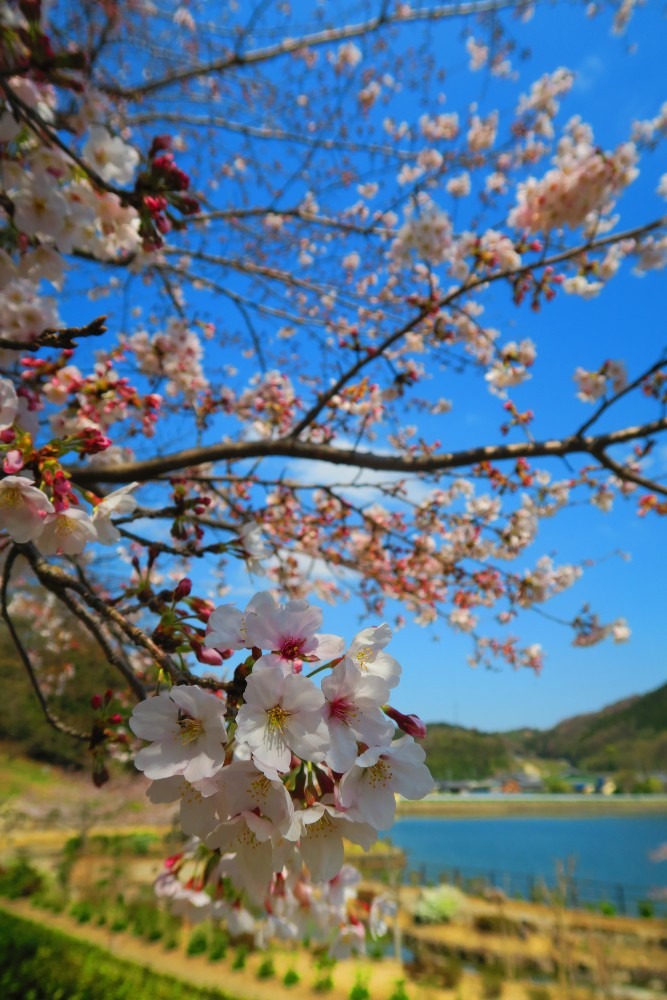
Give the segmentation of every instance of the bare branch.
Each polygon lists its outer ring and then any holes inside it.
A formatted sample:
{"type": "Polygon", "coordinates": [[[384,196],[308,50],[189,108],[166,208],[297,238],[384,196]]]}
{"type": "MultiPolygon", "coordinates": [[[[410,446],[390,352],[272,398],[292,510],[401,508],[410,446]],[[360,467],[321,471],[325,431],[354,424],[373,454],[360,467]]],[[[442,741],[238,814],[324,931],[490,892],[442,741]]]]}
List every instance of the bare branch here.
{"type": "Polygon", "coordinates": [[[176,683],[191,679],[189,673],[179,668],[170,656],[163,651],[142,629],[130,622],[114,607],[108,604],[82,583],[59,567],[51,564],[44,559],[32,545],[24,545],[21,549],[40,582],[49,590],[61,597],[68,590],[72,590],[93,610],[103,619],[115,624],[120,630],[135,646],[147,650],[156,662],[176,683]]]}
{"type": "Polygon", "coordinates": [[[69,349],[76,346],[76,339],[99,336],[107,332],[106,321],[108,316],[101,316],[82,327],[70,327],[59,329],[46,329],[35,339],[29,343],[8,338],[0,338],[0,349],[7,349],[34,352],[44,347],[69,349]]]}
{"type": "Polygon", "coordinates": [[[611,397],[605,400],[597,409],[594,413],[579,429],[577,433],[582,436],[599,418],[602,414],[619,400],[636,388],[653,373],[661,368],[665,365],[665,358],[663,357],[653,364],[646,370],[622,389],[611,397]]]}
{"type": "Polygon", "coordinates": [[[570,435],[559,439],[484,446],[457,451],[420,456],[389,455],[341,448],[299,440],[292,437],[273,440],[229,442],[189,449],[169,455],[134,462],[120,463],[108,468],[80,469],[71,467],[67,470],[75,483],[82,485],[103,480],[110,483],[155,480],[174,472],[217,461],[231,462],[254,458],[280,457],[320,461],[335,465],[345,465],[359,468],[418,475],[471,466],[486,462],[515,461],[519,458],[560,457],[572,454],[589,454],[595,456],[607,448],[667,431],[667,417],[644,424],[625,428],[597,436],[570,435]]]}
{"type": "Polygon", "coordinates": [[[648,479],[631,470],[617,462],[609,456],[603,448],[599,448],[592,452],[596,459],[605,467],[614,473],[619,479],[629,481],[638,485],[652,492],[667,496],[667,488],[662,486],[653,480],[648,479]]]}
{"type": "Polygon", "coordinates": [[[209,62],[196,64],[135,86],[121,87],[111,84],[100,84],[100,89],[115,97],[123,99],[138,99],[175,84],[187,82],[197,77],[223,73],[231,69],[254,65],[307,48],[314,48],[323,45],[372,34],[382,27],[395,23],[444,20],[449,18],[472,16],[501,10],[516,6],[516,0],[472,0],[468,2],[439,6],[431,9],[425,7],[389,14],[383,8],[378,16],[354,25],[346,25],[292,38],[287,38],[276,44],[244,53],[237,50],[209,62]]]}

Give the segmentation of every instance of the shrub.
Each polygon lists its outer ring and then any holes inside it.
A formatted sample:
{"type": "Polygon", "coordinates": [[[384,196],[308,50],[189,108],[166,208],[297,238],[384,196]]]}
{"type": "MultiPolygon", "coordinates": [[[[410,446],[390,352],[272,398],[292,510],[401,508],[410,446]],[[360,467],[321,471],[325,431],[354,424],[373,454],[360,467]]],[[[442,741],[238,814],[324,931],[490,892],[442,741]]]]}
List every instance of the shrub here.
{"type": "Polygon", "coordinates": [[[547,987],[540,986],[528,987],[527,994],[528,1000],[551,1000],[551,994],[547,987]]]}
{"type": "Polygon", "coordinates": [[[651,900],[641,900],[638,904],[638,913],[640,917],[647,919],[651,919],[655,917],[655,907],[651,900]]]}
{"type": "Polygon", "coordinates": [[[241,945],[237,948],[232,965],[232,970],[241,970],[245,968],[248,951],[247,945],[241,945]]]}
{"type": "Polygon", "coordinates": [[[260,965],[257,971],[257,978],[262,979],[267,979],[272,978],[275,974],[275,968],[274,963],[271,957],[267,957],[260,965]]]}
{"type": "Polygon", "coordinates": [[[87,900],[82,900],[73,904],[70,910],[70,915],[80,924],[88,923],[92,918],[94,911],[93,904],[87,900]]]}
{"type": "Polygon", "coordinates": [[[110,955],[101,949],[29,921],[0,912],[0,995],[3,1000],[69,1000],[149,1000],[233,1000],[221,990],[195,987],[110,955]]]}
{"type": "Polygon", "coordinates": [[[194,956],[202,954],[206,952],[208,948],[208,937],[205,931],[201,929],[197,929],[192,934],[188,943],[186,951],[187,955],[194,956]]]}
{"type": "Polygon", "coordinates": [[[289,969],[285,974],[283,980],[283,984],[288,987],[295,985],[300,981],[300,977],[298,973],[293,969],[289,969]]]}
{"type": "Polygon", "coordinates": [[[226,957],[229,940],[227,935],[223,932],[216,929],[213,933],[211,939],[208,954],[209,961],[213,962],[222,960],[226,957]]]}
{"type": "Polygon", "coordinates": [[[599,911],[602,915],[607,916],[615,916],[617,912],[616,906],[612,902],[604,900],[599,903],[599,911]]]}
{"type": "Polygon", "coordinates": [[[0,896],[4,896],[10,899],[16,899],[30,896],[42,889],[44,880],[42,874],[24,858],[18,858],[4,869],[0,868],[0,896]]]}
{"type": "Polygon", "coordinates": [[[394,990],[390,996],[388,1000],[409,1000],[409,997],[405,989],[404,980],[398,980],[394,990]]]}
{"type": "Polygon", "coordinates": [[[322,977],[320,977],[313,985],[314,992],[319,993],[325,993],[331,991],[333,988],[333,980],[330,974],[322,977]]]}
{"type": "Polygon", "coordinates": [[[443,962],[440,973],[440,978],[442,985],[449,989],[455,989],[459,984],[463,975],[463,962],[458,956],[452,955],[443,962]]]}
{"type": "Polygon", "coordinates": [[[365,982],[359,976],[357,979],[350,992],[349,996],[349,1000],[369,1000],[370,996],[370,992],[365,982]]]}
{"type": "Polygon", "coordinates": [[[442,885],[434,888],[423,890],[413,912],[417,923],[438,923],[450,921],[461,912],[465,905],[465,896],[456,886],[442,885]]]}

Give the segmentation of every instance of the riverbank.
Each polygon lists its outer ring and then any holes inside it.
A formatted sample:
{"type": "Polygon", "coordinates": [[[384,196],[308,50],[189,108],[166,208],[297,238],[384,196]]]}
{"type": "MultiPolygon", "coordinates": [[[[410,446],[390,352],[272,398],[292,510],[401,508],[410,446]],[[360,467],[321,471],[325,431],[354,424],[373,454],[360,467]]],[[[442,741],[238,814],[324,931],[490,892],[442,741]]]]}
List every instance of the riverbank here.
{"type": "Polygon", "coordinates": [[[550,795],[510,794],[493,795],[486,794],[437,794],[418,801],[399,799],[397,806],[397,816],[428,817],[458,817],[495,818],[503,816],[611,816],[638,814],[667,814],[667,795],[550,795]]]}

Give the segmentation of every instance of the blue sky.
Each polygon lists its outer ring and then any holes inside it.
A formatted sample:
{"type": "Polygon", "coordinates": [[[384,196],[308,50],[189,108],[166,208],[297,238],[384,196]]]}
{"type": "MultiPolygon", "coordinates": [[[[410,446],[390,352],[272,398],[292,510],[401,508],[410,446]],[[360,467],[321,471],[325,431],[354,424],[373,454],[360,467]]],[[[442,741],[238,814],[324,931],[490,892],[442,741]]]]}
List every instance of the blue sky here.
{"type": "MultiPolygon", "coordinates": [[[[606,516],[589,506],[575,507],[542,524],[540,538],[521,565],[532,563],[544,552],[557,554],[558,561],[600,560],[574,589],[547,604],[545,611],[570,619],[587,600],[606,622],[624,616],[632,628],[631,642],[616,646],[608,642],[588,650],[572,649],[570,631],[533,612],[524,613],[512,629],[526,642],[540,642],[548,652],[545,669],[539,679],[527,670],[473,670],[466,664],[470,640],[441,627],[426,630],[409,622],[396,636],[390,649],[404,665],[405,679],[399,690],[396,707],[419,714],[427,721],[446,721],[497,731],[522,726],[548,726],[569,715],[593,710],[633,693],[646,691],[666,682],[665,624],[667,586],[663,578],[667,537],[667,519],[638,519],[633,502],[621,503],[606,516]],[[614,553],[631,553],[630,562],[614,553]]],[[[520,49],[528,46],[533,54],[528,64],[515,60],[522,73],[519,85],[462,72],[465,63],[458,26],[415,27],[414,45],[427,39],[432,51],[460,54],[447,81],[447,110],[464,112],[470,100],[478,100],[482,111],[495,107],[510,114],[519,91],[543,73],[564,65],[577,73],[575,87],[563,107],[564,120],[577,112],[594,126],[597,140],[608,149],[626,138],[633,119],[654,117],[666,95],[660,91],[667,24],[661,3],[638,9],[626,37],[610,36],[608,16],[587,20],[579,6],[561,3],[540,8],[531,23],[512,27],[520,49]]],[[[591,412],[576,399],[572,373],[577,365],[596,368],[607,358],[624,358],[632,378],[667,348],[667,331],[664,319],[665,271],[636,279],[627,267],[595,301],[561,295],[538,315],[511,307],[508,290],[497,288],[486,299],[488,321],[503,331],[502,341],[530,336],[538,341],[539,359],[531,381],[510,394],[520,410],[532,406],[538,411],[533,433],[539,438],[573,432],[591,412]]],[[[480,388],[478,375],[455,379],[442,375],[441,394],[455,398],[457,409],[440,423],[430,419],[419,429],[455,448],[498,441],[501,403],[480,388]]],[[[664,147],[642,163],[642,177],[622,200],[623,227],[644,222],[667,210],[655,194],[658,177],[667,170],[664,147]]],[[[359,620],[361,608],[354,602],[325,611],[324,630],[339,632],[349,638],[369,620],[359,620]]],[[[231,594],[225,599],[244,604],[252,589],[238,566],[230,566],[231,594]]],[[[392,105],[392,114],[417,117],[408,91],[392,105]]],[[[667,472],[667,442],[656,447],[651,474],[667,472]]],[[[650,414],[639,403],[619,413],[619,424],[650,414]]],[[[204,592],[211,584],[200,570],[195,578],[204,592]]],[[[118,304],[110,301],[112,323],[118,322],[118,304]]],[[[208,356],[214,365],[239,358],[208,356]]],[[[558,478],[565,474],[561,465],[552,467],[558,478]]]]}

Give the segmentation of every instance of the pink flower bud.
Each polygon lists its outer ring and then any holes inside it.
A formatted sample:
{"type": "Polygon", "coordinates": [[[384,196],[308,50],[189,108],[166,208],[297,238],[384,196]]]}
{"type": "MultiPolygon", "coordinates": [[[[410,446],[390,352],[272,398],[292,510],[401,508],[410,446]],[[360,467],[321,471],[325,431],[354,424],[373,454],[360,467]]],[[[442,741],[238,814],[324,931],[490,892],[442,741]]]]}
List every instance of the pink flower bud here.
{"type": "Polygon", "coordinates": [[[14,430],[8,427],[0,432],[0,441],[5,444],[9,444],[13,442],[16,436],[14,430]]]}
{"type": "Polygon", "coordinates": [[[426,726],[422,720],[415,714],[406,715],[389,706],[384,706],[383,710],[388,717],[395,721],[398,726],[401,730],[417,739],[424,739],[426,735],[426,726]]]}
{"type": "Polygon", "coordinates": [[[174,591],[174,600],[177,601],[186,597],[191,593],[192,585],[192,581],[188,578],[182,578],[178,584],[174,591]]]}
{"type": "Polygon", "coordinates": [[[95,711],[101,708],[103,703],[103,699],[101,695],[96,694],[91,697],[90,702],[91,706],[95,711]]]}
{"type": "Polygon", "coordinates": [[[23,458],[22,454],[19,450],[15,449],[8,452],[3,462],[3,469],[6,474],[11,475],[19,473],[23,468],[23,458]]]}
{"type": "Polygon", "coordinates": [[[222,655],[216,650],[212,648],[203,646],[204,645],[191,639],[191,646],[196,657],[199,662],[212,666],[220,666],[223,661],[222,655]]]}
{"type": "Polygon", "coordinates": [[[170,150],[172,145],[172,137],[168,134],[163,134],[155,137],[152,142],[149,152],[149,157],[153,158],[158,152],[170,150]]]}

